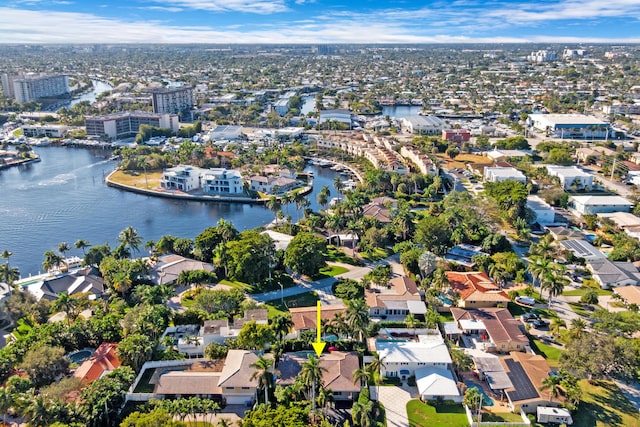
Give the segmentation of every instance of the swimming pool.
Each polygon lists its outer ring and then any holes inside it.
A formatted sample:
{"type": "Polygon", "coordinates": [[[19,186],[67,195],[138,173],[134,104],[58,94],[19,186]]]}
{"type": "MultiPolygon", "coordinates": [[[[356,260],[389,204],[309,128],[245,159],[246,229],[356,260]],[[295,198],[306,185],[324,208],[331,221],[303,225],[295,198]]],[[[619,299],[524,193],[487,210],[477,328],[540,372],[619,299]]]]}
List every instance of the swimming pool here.
{"type": "Polygon", "coordinates": [[[453,303],[453,301],[447,296],[443,294],[438,294],[436,297],[437,299],[445,305],[451,306],[453,303]]]}
{"type": "Polygon", "coordinates": [[[494,400],[490,397],[485,394],[481,386],[472,381],[468,380],[463,381],[467,387],[470,388],[476,388],[481,394],[483,398],[483,406],[494,406],[494,400]]]}
{"type": "Polygon", "coordinates": [[[94,351],[95,350],[88,349],[84,349],[68,354],[67,357],[73,362],[79,364],[91,357],[94,351]]]}

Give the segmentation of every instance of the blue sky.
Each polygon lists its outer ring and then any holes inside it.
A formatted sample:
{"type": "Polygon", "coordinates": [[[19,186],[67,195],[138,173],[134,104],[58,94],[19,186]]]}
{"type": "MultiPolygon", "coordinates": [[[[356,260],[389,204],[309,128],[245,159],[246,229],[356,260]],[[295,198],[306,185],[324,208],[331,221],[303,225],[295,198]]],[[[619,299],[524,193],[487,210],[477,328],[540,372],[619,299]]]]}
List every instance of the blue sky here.
{"type": "Polygon", "coordinates": [[[0,0],[0,43],[252,43],[447,43],[486,42],[603,43],[640,42],[640,0],[554,0],[534,1],[476,0],[424,1],[398,0],[392,1],[370,0],[339,1],[334,0],[24,0],[0,0]]]}

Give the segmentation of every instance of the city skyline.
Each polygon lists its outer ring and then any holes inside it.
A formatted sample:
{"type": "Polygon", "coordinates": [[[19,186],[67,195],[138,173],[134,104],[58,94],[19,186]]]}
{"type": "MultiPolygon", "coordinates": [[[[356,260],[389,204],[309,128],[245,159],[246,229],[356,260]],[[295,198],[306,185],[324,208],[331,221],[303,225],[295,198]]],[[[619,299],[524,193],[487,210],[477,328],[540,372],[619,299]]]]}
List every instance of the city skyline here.
{"type": "Polygon", "coordinates": [[[418,4],[402,1],[370,1],[354,3],[332,0],[141,0],[125,1],[9,0],[0,9],[0,40],[5,43],[293,43],[519,43],[640,43],[637,27],[640,16],[640,3],[636,0],[587,1],[559,0],[541,2],[503,1],[482,2],[474,0],[442,1],[429,1],[418,4]]]}

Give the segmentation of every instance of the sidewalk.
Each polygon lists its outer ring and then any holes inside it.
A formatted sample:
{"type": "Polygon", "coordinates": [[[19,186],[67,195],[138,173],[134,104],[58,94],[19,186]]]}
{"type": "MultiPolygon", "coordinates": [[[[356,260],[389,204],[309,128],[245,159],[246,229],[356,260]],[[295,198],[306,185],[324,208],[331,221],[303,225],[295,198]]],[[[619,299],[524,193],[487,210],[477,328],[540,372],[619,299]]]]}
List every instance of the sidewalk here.
{"type": "Polygon", "coordinates": [[[409,401],[418,397],[417,391],[416,387],[411,387],[403,383],[402,387],[394,386],[379,386],[379,402],[385,407],[387,422],[387,427],[408,427],[409,423],[406,410],[406,406],[409,401]]]}

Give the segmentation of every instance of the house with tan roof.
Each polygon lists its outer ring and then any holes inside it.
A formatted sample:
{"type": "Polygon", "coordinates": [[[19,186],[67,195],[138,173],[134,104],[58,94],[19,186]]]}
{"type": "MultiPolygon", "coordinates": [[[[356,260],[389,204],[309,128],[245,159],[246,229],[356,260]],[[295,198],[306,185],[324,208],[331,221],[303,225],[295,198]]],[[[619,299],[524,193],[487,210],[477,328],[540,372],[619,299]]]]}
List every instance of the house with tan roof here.
{"type": "Polygon", "coordinates": [[[244,350],[230,349],[223,364],[218,361],[211,361],[185,362],[183,366],[178,366],[163,368],[157,368],[149,383],[155,383],[152,397],[162,399],[194,396],[205,397],[217,400],[225,400],[227,404],[248,404],[254,401],[258,384],[258,378],[250,379],[255,371],[251,366],[259,357],[255,352],[244,350]]]}
{"type": "Polygon", "coordinates": [[[469,310],[458,308],[451,308],[451,312],[460,329],[466,337],[477,339],[484,351],[506,353],[516,351],[523,352],[530,342],[521,328],[522,324],[512,316],[506,308],[481,308],[469,310]]]}
{"type": "Polygon", "coordinates": [[[459,293],[458,307],[465,308],[472,308],[495,307],[499,304],[504,304],[509,303],[510,299],[506,292],[490,279],[486,273],[482,272],[466,272],[446,271],[446,276],[452,291],[459,293]]]}
{"type": "Polygon", "coordinates": [[[174,254],[170,254],[159,257],[157,262],[150,268],[150,278],[156,285],[163,285],[175,282],[183,271],[187,271],[204,270],[212,273],[215,269],[212,264],[207,263],[192,259],[187,258],[174,254]]]}
{"type": "MultiPolygon", "coordinates": [[[[289,309],[293,325],[293,335],[297,337],[301,331],[310,330],[316,330],[317,326],[317,306],[311,306],[309,307],[297,307],[289,309]]],[[[328,322],[335,318],[335,316],[341,313],[345,315],[346,309],[344,305],[323,305],[321,308],[321,320],[328,322]]]]}
{"type": "Polygon", "coordinates": [[[551,369],[548,363],[543,356],[527,353],[511,352],[509,356],[501,358],[500,361],[504,368],[513,386],[505,390],[504,393],[508,400],[508,406],[514,412],[536,413],[539,406],[550,407],[556,407],[560,406],[564,399],[561,395],[557,397],[552,398],[550,390],[541,390],[542,383],[548,376],[551,369]]]}
{"type": "Polygon", "coordinates": [[[640,307],[640,286],[630,285],[632,286],[621,286],[613,289],[613,293],[620,295],[627,304],[635,304],[640,307]]]}
{"type": "Polygon", "coordinates": [[[392,210],[397,207],[397,200],[389,197],[380,197],[370,200],[372,201],[363,207],[363,216],[367,217],[374,218],[381,223],[391,223],[392,210]]]}
{"type": "MultiPolygon", "coordinates": [[[[322,370],[322,379],[323,387],[332,390],[334,400],[339,401],[353,401],[357,398],[361,388],[357,381],[354,383],[354,379],[353,372],[359,368],[359,358],[357,352],[350,352],[335,351],[328,353],[322,353],[319,364],[322,370]]],[[[297,353],[286,353],[282,355],[278,364],[278,370],[280,374],[275,384],[285,386],[292,385],[308,359],[309,352],[299,352],[297,353]]]]}
{"type": "Polygon", "coordinates": [[[410,313],[417,315],[426,313],[426,307],[417,288],[416,282],[407,276],[400,276],[390,280],[388,286],[383,286],[371,285],[369,289],[365,289],[365,299],[372,317],[400,317],[403,319],[410,313]]]}
{"type": "Polygon", "coordinates": [[[76,370],[73,375],[74,378],[78,378],[85,384],[96,380],[110,373],[121,365],[121,363],[116,353],[117,343],[102,343],[95,351],[91,357],[83,362],[76,370]]]}

